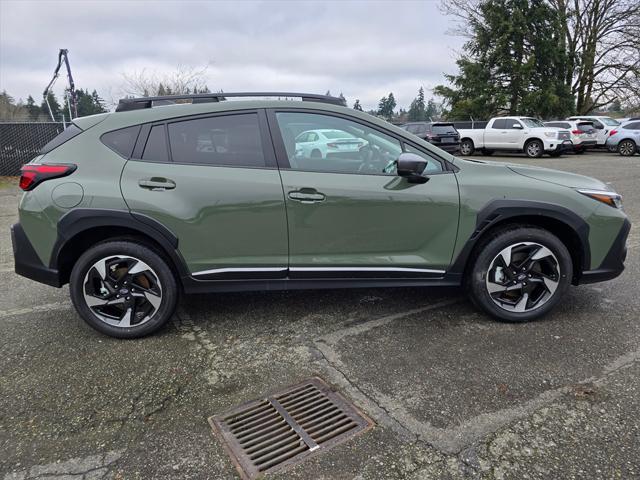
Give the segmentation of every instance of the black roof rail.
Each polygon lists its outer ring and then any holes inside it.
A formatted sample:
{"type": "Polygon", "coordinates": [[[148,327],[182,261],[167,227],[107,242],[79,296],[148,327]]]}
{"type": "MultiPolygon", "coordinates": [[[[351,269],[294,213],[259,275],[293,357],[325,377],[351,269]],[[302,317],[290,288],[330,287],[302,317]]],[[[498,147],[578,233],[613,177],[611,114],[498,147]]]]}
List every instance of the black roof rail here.
{"type": "Polygon", "coordinates": [[[346,106],[346,101],[342,98],[325,95],[304,93],[286,92],[223,92],[217,93],[189,94],[120,99],[116,108],[116,112],[144,109],[153,107],[154,103],[167,104],[173,103],[177,100],[191,100],[193,104],[198,103],[219,102],[231,97],[275,97],[298,98],[304,101],[327,103],[342,106],[346,106]]]}

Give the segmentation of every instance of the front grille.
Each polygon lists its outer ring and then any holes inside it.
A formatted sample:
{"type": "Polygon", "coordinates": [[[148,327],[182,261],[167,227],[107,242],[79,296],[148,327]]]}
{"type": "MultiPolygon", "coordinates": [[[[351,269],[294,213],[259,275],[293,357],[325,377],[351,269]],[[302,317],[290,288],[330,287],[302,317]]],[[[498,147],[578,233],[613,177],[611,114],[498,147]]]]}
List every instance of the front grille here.
{"type": "Polygon", "coordinates": [[[570,140],[571,136],[570,132],[568,131],[559,131],[558,134],[558,139],[561,140],[570,140]]]}
{"type": "Polygon", "coordinates": [[[219,435],[242,477],[248,479],[253,479],[262,474],[269,473],[299,462],[313,454],[327,449],[371,427],[373,423],[319,378],[312,379],[278,392],[261,400],[256,400],[209,419],[214,431],[219,435]]]}

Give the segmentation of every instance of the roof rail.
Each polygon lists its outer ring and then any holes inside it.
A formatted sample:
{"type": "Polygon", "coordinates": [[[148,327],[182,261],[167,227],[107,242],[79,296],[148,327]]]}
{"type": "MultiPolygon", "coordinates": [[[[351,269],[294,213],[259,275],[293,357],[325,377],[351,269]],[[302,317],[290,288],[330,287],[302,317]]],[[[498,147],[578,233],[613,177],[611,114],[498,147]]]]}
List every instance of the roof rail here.
{"type": "Polygon", "coordinates": [[[231,97],[276,97],[299,98],[303,101],[319,102],[343,106],[346,106],[346,101],[341,98],[327,95],[289,92],[235,92],[229,93],[223,92],[217,93],[189,94],[134,98],[128,98],[120,99],[115,111],[117,112],[151,108],[156,104],[169,104],[173,103],[177,100],[191,100],[193,104],[198,103],[219,102],[231,97]]]}

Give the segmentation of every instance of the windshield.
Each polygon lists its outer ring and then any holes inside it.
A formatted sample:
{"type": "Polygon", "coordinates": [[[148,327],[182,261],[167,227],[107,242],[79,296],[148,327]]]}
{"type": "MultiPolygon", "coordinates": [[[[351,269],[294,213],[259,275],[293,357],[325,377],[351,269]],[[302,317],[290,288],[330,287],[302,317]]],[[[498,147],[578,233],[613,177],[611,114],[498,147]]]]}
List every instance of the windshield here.
{"type": "Polygon", "coordinates": [[[525,124],[526,127],[534,128],[539,127],[544,127],[544,124],[540,121],[536,119],[532,118],[520,118],[521,122],[525,124]]]}

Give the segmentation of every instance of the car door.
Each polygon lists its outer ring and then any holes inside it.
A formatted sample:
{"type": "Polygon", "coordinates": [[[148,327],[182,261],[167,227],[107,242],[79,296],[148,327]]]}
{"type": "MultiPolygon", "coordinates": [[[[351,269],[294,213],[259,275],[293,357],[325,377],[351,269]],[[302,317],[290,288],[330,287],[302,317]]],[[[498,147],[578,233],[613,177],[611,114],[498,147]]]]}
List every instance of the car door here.
{"type": "Polygon", "coordinates": [[[285,207],[280,176],[276,165],[264,111],[241,111],[233,113],[185,118],[144,126],[134,150],[134,157],[125,164],[121,179],[122,194],[131,211],[150,217],[164,225],[178,237],[178,248],[194,278],[203,280],[248,277],[264,278],[286,276],[288,245],[285,207]]]}
{"type": "Polygon", "coordinates": [[[486,127],[484,137],[484,148],[504,148],[506,143],[507,130],[506,129],[506,119],[498,118],[499,119],[494,119],[492,123],[486,127]]]}
{"type": "Polygon", "coordinates": [[[505,130],[503,133],[503,137],[505,140],[505,147],[516,149],[522,148],[524,144],[525,128],[523,124],[519,121],[515,119],[505,119],[505,130]]]}
{"type": "Polygon", "coordinates": [[[289,268],[291,277],[305,278],[321,276],[333,278],[372,277],[441,277],[450,264],[456,237],[459,204],[457,183],[454,174],[443,161],[388,133],[381,128],[349,116],[324,112],[285,109],[269,111],[269,119],[284,189],[289,231],[289,268]],[[337,153],[330,162],[319,158],[312,164],[301,164],[296,156],[296,126],[313,124],[316,129],[344,130],[362,142],[361,150],[337,153]],[[403,150],[411,150],[428,159],[427,173],[430,180],[424,184],[413,184],[395,174],[394,162],[403,150]],[[341,159],[345,167],[336,171],[334,167],[341,159]]]}

